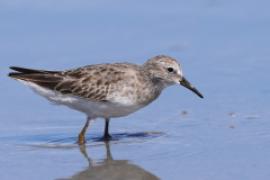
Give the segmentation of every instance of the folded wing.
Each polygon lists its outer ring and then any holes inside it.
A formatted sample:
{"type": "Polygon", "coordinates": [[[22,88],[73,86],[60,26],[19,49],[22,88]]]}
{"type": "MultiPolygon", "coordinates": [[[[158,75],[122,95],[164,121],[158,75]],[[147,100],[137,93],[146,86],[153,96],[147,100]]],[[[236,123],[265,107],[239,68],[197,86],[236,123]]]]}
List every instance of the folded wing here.
{"type": "Polygon", "coordinates": [[[110,78],[105,79],[101,78],[107,75],[105,70],[103,71],[99,67],[91,66],[81,68],[67,71],[48,71],[31,69],[19,67],[10,67],[14,72],[9,73],[9,77],[19,80],[30,82],[42,87],[67,95],[68,94],[80,97],[94,101],[107,101],[108,94],[111,83],[112,84],[118,83],[116,82],[121,80],[111,81],[110,82],[110,78]]]}

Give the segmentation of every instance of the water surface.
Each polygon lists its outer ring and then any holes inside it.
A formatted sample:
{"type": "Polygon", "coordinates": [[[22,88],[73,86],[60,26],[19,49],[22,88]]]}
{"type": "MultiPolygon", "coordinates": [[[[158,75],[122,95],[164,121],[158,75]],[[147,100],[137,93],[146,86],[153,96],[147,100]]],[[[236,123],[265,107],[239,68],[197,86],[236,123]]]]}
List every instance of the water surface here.
{"type": "Polygon", "coordinates": [[[130,179],[184,179],[201,180],[205,179],[238,180],[269,179],[270,175],[268,168],[270,164],[270,112],[269,60],[270,24],[269,2],[265,0],[257,1],[225,1],[219,0],[187,1],[149,1],[141,3],[128,1],[45,1],[15,1],[1,0],[0,5],[0,81],[1,85],[0,134],[0,165],[1,179],[47,179],[85,179],[89,178],[116,179],[120,176],[130,179]],[[85,120],[84,115],[65,108],[52,105],[22,85],[6,77],[9,65],[15,65],[42,69],[61,70],[94,63],[126,61],[142,64],[146,59],[158,54],[167,54],[180,60],[186,76],[205,96],[203,100],[181,87],[169,87],[159,99],[146,108],[130,116],[113,120],[110,129],[115,140],[107,144],[98,139],[102,136],[103,120],[98,120],[92,124],[87,136],[88,142],[85,147],[79,147],[74,143],[78,133],[85,120]]]}

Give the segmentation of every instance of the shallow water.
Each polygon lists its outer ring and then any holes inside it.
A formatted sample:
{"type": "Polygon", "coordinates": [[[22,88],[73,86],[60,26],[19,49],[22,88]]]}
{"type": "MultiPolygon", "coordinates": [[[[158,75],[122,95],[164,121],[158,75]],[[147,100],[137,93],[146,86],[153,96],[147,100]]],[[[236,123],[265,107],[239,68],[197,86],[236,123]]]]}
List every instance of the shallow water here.
{"type": "Polygon", "coordinates": [[[222,1],[218,0],[188,1],[149,1],[142,3],[123,1],[56,1],[12,1],[2,0],[0,4],[0,88],[1,92],[0,127],[0,164],[1,180],[20,179],[118,179],[124,177],[123,179],[200,179],[238,180],[269,179],[270,175],[268,168],[270,164],[270,111],[269,61],[270,21],[269,2],[265,0],[257,1],[222,1]],[[205,99],[200,99],[182,87],[172,87],[167,89],[159,99],[146,108],[130,116],[113,120],[110,129],[114,140],[107,144],[100,140],[104,125],[102,120],[98,120],[92,124],[87,136],[88,142],[85,147],[78,147],[75,143],[77,134],[85,121],[84,115],[65,108],[52,105],[36,95],[26,87],[6,77],[10,65],[57,70],[97,63],[123,61],[142,63],[148,58],[158,54],[167,54],[181,60],[186,77],[204,94],[205,99]]]}

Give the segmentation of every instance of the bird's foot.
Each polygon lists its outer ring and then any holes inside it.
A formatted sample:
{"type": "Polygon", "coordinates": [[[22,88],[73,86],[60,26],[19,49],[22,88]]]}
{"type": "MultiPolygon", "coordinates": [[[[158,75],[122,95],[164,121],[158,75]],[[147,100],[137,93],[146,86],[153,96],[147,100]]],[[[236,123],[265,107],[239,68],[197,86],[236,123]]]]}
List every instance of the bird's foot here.
{"type": "Polygon", "coordinates": [[[78,145],[84,145],[86,143],[85,136],[81,134],[79,134],[78,139],[77,141],[78,145]]]}
{"type": "Polygon", "coordinates": [[[112,136],[108,134],[105,134],[102,139],[104,141],[108,141],[112,140],[112,136]]]}

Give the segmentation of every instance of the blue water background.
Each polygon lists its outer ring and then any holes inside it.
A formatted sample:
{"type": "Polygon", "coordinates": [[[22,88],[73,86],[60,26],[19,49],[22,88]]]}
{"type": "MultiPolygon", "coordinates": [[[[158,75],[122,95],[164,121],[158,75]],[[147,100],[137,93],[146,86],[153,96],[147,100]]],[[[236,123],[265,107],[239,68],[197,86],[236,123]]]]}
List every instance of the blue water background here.
{"type": "MultiPolygon", "coordinates": [[[[0,163],[1,179],[50,179],[69,178],[86,168],[88,163],[73,143],[79,130],[84,122],[84,115],[63,107],[53,106],[42,98],[35,95],[30,89],[7,77],[8,67],[12,65],[51,70],[60,70],[97,63],[126,61],[141,64],[151,57],[160,54],[170,55],[181,62],[185,75],[204,95],[206,99],[200,99],[187,90],[179,86],[169,87],[159,99],[146,108],[132,115],[112,121],[110,130],[112,134],[124,133],[157,132],[160,136],[151,138],[139,137],[132,138],[127,137],[111,144],[111,152],[116,160],[125,160],[162,179],[225,179],[238,180],[269,179],[270,153],[270,73],[270,50],[270,20],[269,1],[236,0],[166,1],[126,1],[122,0],[108,1],[103,0],[83,1],[65,1],[1,0],[0,5],[0,95],[1,102],[0,115],[0,150],[1,154],[0,163]],[[56,140],[56,144],[67,148],[46,148],[56,140]],[[43,146],[37,148],[32,145],[43,146]]],[[[104,144],[91,146],[91,141],[87,150],[91,158],[97,161],[104,159],[104,144]]],[[[88,139],[102,135],[103,121],[96,121],[89,130],[88,139]]]]}

